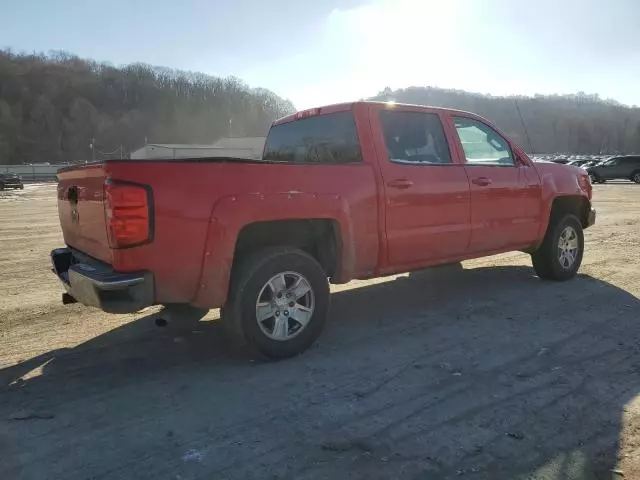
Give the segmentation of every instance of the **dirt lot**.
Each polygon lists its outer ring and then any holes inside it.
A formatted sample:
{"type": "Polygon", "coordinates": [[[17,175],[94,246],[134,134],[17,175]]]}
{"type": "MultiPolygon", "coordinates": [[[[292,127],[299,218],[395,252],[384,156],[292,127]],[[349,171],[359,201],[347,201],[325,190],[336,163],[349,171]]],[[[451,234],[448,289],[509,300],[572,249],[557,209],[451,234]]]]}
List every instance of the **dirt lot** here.
{"type": "Polygon", "coordinates": [[[585,259],[579,278],[564,284],[542,283],[533,274],[528,256],[516,253],[466,263],[464,272],[439,272],[354,283],[334,291],[331,322],[317,345],[301,357],[278,363],[257,363],[225,349],[212,312],[198,324],[182,320],[162,329],[153,324],[158,313],[114,316],[77,306],[61,306],[59,286],[48,268],[48,251],[62,244],[52,185],[30,185],[23,191],[0,193],[0,479],[326,479],[458,478],[479,479],[640,479],[640,186],[622,183],[595,186],[598,224],[588,231],[585,259]]]}

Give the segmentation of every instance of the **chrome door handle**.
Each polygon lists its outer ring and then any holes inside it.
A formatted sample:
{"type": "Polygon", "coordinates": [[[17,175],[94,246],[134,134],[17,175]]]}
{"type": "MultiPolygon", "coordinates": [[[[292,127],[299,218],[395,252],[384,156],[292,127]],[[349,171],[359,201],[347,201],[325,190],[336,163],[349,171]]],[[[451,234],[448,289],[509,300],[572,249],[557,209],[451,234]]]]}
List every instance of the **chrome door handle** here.
{"type": "Polygon", "coordinates": [[[491,179],[486,177],[477,177],[472,180],[472,183],[479,186],[487,186],[491,184],[491,179]]]}
{"type": "Polygon", "coordinates": [[[400,178],[402,179],[397,179],[387,182],[387,186],[391,188],[403,189],[407,189],[411,187],[414,183],[411,181],[405,178],[400,178]]]}

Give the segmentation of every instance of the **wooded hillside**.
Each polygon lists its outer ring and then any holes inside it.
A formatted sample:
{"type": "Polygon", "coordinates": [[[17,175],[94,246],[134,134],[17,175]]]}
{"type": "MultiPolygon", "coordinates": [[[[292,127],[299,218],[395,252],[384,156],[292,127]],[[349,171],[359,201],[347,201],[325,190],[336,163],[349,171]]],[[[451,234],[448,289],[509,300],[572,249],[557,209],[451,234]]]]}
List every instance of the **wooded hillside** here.
{"type": "Polygon", "coordinates": [[[49,55],[18,55],[0,49],[0,164],[83,161],[87,159],[119,156],[121,147],[125,156],[148,141],[159,143],[211,143],[224,136],[263,136],[274,119],[293,112],[293,105],[265,89],[251,89],[235,78],[222,79],[203,74],[182,72],[136,64],[120,68],[82,59],[66,53],[53,53],[49,55]]]}
{"type": "Polygon", "coordinates": [[[431,87],[412,87],[393,91],[387,88],[373,99],[378,100],[455,108],[476,113],[489,119],[530,153],[580,153],[584,154],[640,152],[640,108],[629,108],[611,100],[602,100],[596,95],[577,94],[569,95],[499,97],[431,87]],[[522,118],[518,113],[519,108],[522,118]]]}
{"type": "MultiPolygon", "coordinates": [[[[251,89],[235,78],[222,79],[203,74],[177,71],[140,64],[117,67],[84,59],[62,52],[45,55],[26,55],[0,50],[0,164],[80,161],[125,155],[146,143],[211,143],[224,136],[260,136],[265,134],[272,120],[295,110],[291,103],[264,89],[251,89]]],[[[530,153],[640,153],[640,109],[627,107],[610,100],[602,100],[596,95],[579,94],[526,97],[498,97],[430,87],[411,87],[394,91],[387,88],[373,99],[456,108],[471,111],[489,118],[530,153]]]]}

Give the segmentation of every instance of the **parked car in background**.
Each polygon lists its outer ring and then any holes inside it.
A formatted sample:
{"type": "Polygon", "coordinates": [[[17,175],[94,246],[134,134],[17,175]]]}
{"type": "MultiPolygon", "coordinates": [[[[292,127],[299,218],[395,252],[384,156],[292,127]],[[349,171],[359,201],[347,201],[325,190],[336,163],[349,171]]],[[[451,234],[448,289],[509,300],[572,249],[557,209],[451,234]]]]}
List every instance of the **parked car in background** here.
{"type": "Polygon", "coordinates": [[[567,165],[580,167],[587,163],[591,162],[591,160],[589,159],[577,159],[569,162],[567,165]]]}
{"type": "Polygon", "coordinates": [[[592,183],[604,183],[608,180],[615,179],[628,179],[636,183],[640,184],[640,156],[621,156],[611,158],[597,165],[586,168],[592,183]]]}
{"type": "Polygon", "coordinates": [[[23,189],[24,187],[22,180],[20,176],[14,173],[6,172],[8,173],[0,173],[0,191],[8,188],[19,189],[23,189]]]}
{"type": "Polygon", "coordinates": [[[604,162],[602,161],[604,160],[591,160],[581,165],[580,168],[586,169],[586,168],[598,165],[604,162]]]}

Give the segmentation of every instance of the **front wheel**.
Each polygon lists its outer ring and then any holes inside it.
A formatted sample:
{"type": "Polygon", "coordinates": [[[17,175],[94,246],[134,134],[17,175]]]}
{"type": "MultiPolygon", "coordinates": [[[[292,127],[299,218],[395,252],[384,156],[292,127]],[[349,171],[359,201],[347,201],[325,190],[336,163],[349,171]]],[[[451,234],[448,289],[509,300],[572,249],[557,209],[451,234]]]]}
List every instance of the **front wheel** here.
{"type": "Polygon", "coordinates": [[[314,258],[299,249],[287,247],[276,247],[263,250],[249,256],[234,271],[228,302],[224,309],[222,320],[226,331],[237,343],[246,344],[267,358],[280,359],[291,357],[303,352],[318,338],[325,324],[329,308],[330,294],[326,273],[314,258]]]}
{"type": "Polygon", "coordinates": [[[584,238],[582,225],[576,216],[569,214],[551,219],[544,240],[538,249],[531,255],[534,269],[540,278],[558,281],[569,280],[575,276],[581,264],[584,250],[584,238]]]}
{"type": "Polygon", "coordinates": [[[631,176],[631,180],[636,183],[639,184],[640,184],[640,171],[635,171],[631,176]]]}

